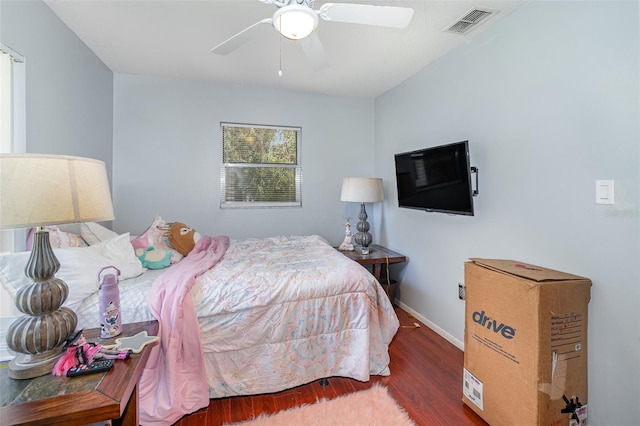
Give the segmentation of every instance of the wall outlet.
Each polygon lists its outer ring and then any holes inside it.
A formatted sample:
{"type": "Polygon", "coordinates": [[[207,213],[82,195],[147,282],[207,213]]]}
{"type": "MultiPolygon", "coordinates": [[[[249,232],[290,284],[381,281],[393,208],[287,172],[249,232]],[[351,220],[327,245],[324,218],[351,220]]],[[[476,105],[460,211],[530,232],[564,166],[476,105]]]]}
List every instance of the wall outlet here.
{"type": "Polygon", "coordinates": [[[466,288],[464,284],[462,283],[458,283],[458,298],[461,300],[466,300],[466,288]]]}

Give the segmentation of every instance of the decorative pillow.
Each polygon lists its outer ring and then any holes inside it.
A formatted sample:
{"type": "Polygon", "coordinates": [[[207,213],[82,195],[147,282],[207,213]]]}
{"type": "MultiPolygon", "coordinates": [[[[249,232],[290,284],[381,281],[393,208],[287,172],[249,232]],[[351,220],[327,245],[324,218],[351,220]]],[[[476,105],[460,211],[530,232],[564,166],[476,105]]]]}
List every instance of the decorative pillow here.
{"type": "Polygon", "coordinates": [[[170,227],[168,233],[168,238],[169,242],[174,249],[184,256],[188,255],[194,247],[196,243],[200,240],[201,236],[197,231],[181,222],[174,222],[170,227]]]}
{"type": "MultiPolygon", "coordinates": [[[[59,261],[61,266],[55,276],[66,282],[69,288],[69,295],[64,305],[76,311],[84,299],[97,291],[99,286],[98,275],[101,269],[107,266],[114,266],[121,271],[120,281],[138,276],[145,270],[135,255],[132,247],[129,242],[129,234],[125,234],[96,245],[85,247],[52,249],[59,261]]],[[[21,286],[30,283],[30,279],[24,275],[24,269],[30,255],[30,251],[0,256],[0,282],[13,297],[21,286]]]]}
{"type": "Polygon", "coordinates": [[[169,228],[168,225],[158,214],[151,225],[139,236],[131,240],[131,244],[134,248],[138,256],[142,255],[143,251],[147,251],[151,246],[157,251],[162,250],[171,254],[170,263],[173,264],[179,262],[183,257],[179,252],[171,247],[168,240],[168,237],[165,235],[169,228]]]}
{"type": "Polygon", "coordinates": [[[161,249],[155,251],[155,247],[152,246],[147,249],[136,249],[135,252],[143,267],[150,269],[161,269],[170,266],[173,252],[161,249]]]}
{"type": "Polygon", "coordinates": [[[80,225],[80,233],[82,238],[90,245],[98,244],[101,242],[117,237],[118,235],[117,233],[97,223],[93,222],[87,222],[80,225]]]}
{"type": "MultiPolygon", "coordinates": [[[[80,235],[64,231],[55,226],[51,225],[45,227],[49,234],[49,240],[52,248],[58,248],[81,247],[87,246],[87,244],[80,235]]],[[[26,249],[30,251],[32,247],[33,239],[33,235],[36,231],[36,228],[31,228],[27,235],[26,244],[26,249]]]]}

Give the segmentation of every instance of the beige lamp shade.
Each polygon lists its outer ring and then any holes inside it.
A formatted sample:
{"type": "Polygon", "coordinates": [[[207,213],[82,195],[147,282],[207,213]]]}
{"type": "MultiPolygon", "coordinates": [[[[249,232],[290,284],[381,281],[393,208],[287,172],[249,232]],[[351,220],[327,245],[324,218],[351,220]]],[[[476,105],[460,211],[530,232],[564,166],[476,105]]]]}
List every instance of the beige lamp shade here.
{"type": "Polygon", "coordinates": [[[384,200],[382,178],[352,177],[345,177],[343,180],[341,196],[341,201],[365,203],[370,202],[380,202],[384,200]]]}
{"type": "Polygon", "coordinates": [[[87,158],[59,155],[33,154],[0,154],[0,229],[10,229],[79,222],[95,222],[113,220],[114,214],[105,163],[101,161],[87,158]]]}

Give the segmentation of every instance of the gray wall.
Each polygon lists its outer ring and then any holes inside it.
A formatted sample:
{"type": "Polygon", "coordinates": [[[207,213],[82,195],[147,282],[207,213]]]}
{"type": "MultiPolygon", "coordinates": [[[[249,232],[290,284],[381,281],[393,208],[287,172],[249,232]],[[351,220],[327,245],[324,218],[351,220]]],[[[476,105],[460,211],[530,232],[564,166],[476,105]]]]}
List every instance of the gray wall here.
{"type": "Polygon", "coordinates": [[[181,221],[206,234],[226,234],[233,238],[268,236],[287,234],[320,234],[337,246],[344,237],[343,216],[346,208],[349,216],[357,217],[357,206],[347,206],[339,200],[343,176],[371,176],[373,160],[373,99],[322,96],[271,89],[219,85],[213,83],[121,74],[116,74],[114,80],[114,207],[116,211],[115,230],[141,233],[158,213],[167,221],[181,221]],[[252,209],[220,209],[221,122],[297,126],[302,128],[302,208],[252,209]]]}
{"type": "Polygon", "coordinates": [[[73,155],[95,158],[106,162],[107,170],[111,175],[113,122],[113,74],[77,36],[41,1],[15,1],[1,0],[0,5],[0,41],[25,57],[26,93],[26,152],[73,155]]]}
{"type": "Polygon", "coordinates": [[[464,303],[457,298],[457,283],[464,280],[463,262],[472,257],[515,259],[588,277],[593,281],[589,318],[589,416],[591,425],[631,425],[639,422],[640,298],[640,196],[639,19],[638,2],[532,2],[375,101],[375,175],[385,178],[387,195],[382,214],[383,238],[388,246],[409,256],[408,265],[399,270],[401,301],[460,347],[464,334],[464,303]],[[469,139],[472,164],[480,168],[479,196],[475,199],[476,217],[453,216],[397,208],[395,198],[393,153],[469,139]],[[615,206],[595,205],[595,180],[615,179],[615,206]]]}

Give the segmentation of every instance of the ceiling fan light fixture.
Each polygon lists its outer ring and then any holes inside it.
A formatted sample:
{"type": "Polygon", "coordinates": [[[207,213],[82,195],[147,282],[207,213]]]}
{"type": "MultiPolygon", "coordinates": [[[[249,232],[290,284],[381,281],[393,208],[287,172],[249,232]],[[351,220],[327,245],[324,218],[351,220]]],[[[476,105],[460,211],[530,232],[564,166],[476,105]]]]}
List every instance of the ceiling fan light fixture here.
{"type": "Polygon", "coordinates": [[[272,23],[275,29],[286,38],[296,40],[303,39],[312,33],[316,28],[318,24],[318,14],[309,7],[298,5],[289,5],[279,8],[273,15],[272,23]]]}

